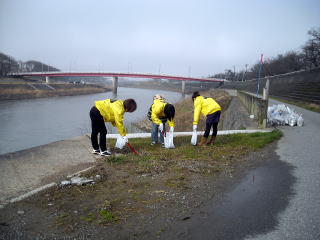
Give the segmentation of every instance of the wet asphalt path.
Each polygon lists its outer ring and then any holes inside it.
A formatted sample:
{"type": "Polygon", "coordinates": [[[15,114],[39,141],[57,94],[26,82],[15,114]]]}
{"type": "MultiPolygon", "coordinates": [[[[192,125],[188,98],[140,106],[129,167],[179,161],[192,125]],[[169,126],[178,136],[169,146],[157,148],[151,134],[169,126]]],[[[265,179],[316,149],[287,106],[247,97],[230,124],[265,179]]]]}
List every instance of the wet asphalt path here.
{"type": "MultiPolygon", "coordinates": [[[[281,127],[284,135],[277,144],[276,151],[261,157],[263,161],[253,169],[247,171],[231,189],[225,193],[221,199],[210,202],[196,211],[190,220],[179,223],[161,237],[163,239],[167,238],[174,239],[257,239],[262,240],[299,239],[315,240],[320,238],[320,114],[308,111],[291,105],[298,113],[302,113],[305,120],[305,127],[293,127],[285,126],[281,127]]],[[[269,105],[280,103],[270,100],[269,105]]]]}
{"type": "MultiPolygon", "coordinates": [[[[294,192],[295,194],[289,203],[289,206],[282,212],[278,214],[278,222],[276,229],[264,234],[259,234],[250,239],[271,239],[320,239],[320,114],[308,111],[294,106],[289,106],[295,109],[298,113],[302,113],[305,120],[305,126],[300,128],[298,127],[293,128],[287,127],[283,127],[284,136],[279,142],[277,152],[281,161],[291,164],[295,169],[293,173],[297,180],[294,186],[294,192]]],[[[279,102],[271,101],[271,105],[279,102]]]]}

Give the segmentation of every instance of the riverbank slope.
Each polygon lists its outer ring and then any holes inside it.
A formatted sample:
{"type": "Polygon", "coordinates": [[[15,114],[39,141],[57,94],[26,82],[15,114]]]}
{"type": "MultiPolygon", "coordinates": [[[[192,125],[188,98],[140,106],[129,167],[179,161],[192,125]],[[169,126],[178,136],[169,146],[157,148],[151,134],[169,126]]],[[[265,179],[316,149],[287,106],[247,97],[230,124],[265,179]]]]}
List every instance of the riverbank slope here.
{"type": "Polygon", "coordinates": [[[68,96],[88,94],[105,92],[107,91],[111,91],[111,88],[102,85],[94,84],[68,83],[58,82],[60,83],[52,83],[48,84],[44,82],[38,81],[33,81],[21,79],[9,78],[0,78],[0,100],[15,100],[26,99],[39,98],[59,96],[68,96]]]}

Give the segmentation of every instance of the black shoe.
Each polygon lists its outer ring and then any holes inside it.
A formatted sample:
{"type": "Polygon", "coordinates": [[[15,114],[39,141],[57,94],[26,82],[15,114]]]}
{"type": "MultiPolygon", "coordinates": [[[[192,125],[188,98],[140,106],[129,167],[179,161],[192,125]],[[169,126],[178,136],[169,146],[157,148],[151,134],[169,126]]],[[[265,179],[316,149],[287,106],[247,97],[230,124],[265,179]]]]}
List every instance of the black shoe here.
{"type": "Polygon", "coordinates": [[[109,151],[107,150],[105,151],[100,153],[101,156],[109,156],[113,154],[109,151]]]}

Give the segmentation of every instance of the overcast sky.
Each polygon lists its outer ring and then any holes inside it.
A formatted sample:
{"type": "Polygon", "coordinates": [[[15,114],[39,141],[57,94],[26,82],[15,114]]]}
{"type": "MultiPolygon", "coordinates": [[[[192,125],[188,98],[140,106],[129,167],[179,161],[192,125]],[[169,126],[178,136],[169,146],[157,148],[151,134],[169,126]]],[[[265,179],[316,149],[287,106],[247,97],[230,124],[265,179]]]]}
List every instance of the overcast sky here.
{"type": "Polygon", "coordinates": [[[0,52],[11,56],[18,60],[38,60],[56,67],[62,70],[81,71],[107,71],[157,73],[183,75],[190,75],[196,77],[222,72],[226,69],[233,69],[234,64],[237,71],[245,68],[245,64],[251,66],[259,60],[261,52],[267,58],[274,57],[278,54],[293,50],[299,50],[308,39],[307,30],[320,27],[320,0],[314,0],[192,0],[0,0],[0,52]]]}

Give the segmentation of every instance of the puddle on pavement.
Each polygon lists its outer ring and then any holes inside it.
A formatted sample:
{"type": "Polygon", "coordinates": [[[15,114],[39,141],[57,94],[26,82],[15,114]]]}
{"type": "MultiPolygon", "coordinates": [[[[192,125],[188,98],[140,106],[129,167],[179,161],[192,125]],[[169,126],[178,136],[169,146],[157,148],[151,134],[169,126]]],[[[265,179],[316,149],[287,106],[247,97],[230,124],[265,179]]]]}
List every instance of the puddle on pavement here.
{"type": "Polygon", "coordinates": [[[274,229],[278,223],[277,221],[279,213],[285,209],[294,193],[293,188],[296,178],[292,175],[293,167],[284,162],[277,160],[270,160],[262,166],[260,166],[248,172],[240,182],[235,184],[231,191],[225,194],[222,200],[218,203],[215,201],[200,209],[200,214],[196,214],[192,216],[188,223],[178,227],[177,234],[178,239],[241,239],[245,237],[268,232],[274,229]]]}

